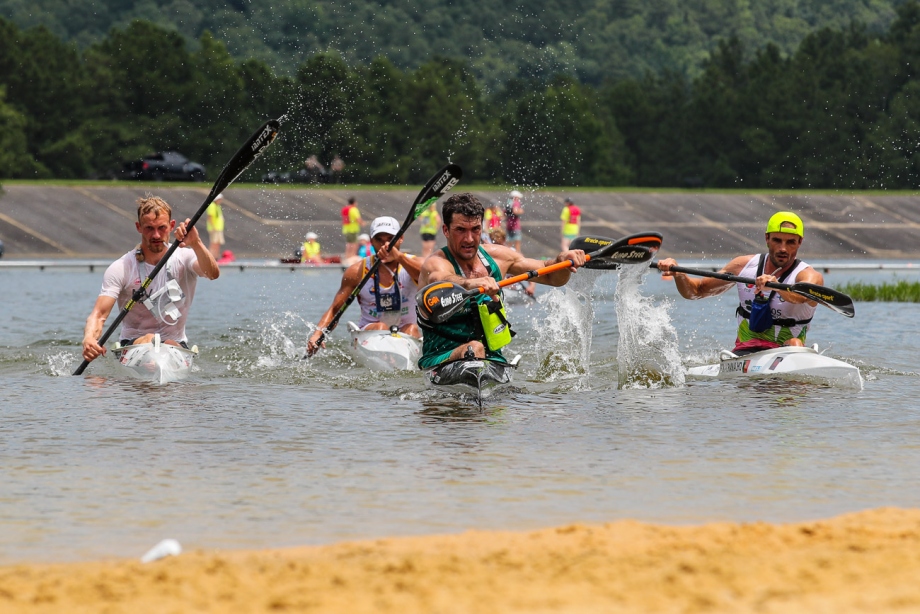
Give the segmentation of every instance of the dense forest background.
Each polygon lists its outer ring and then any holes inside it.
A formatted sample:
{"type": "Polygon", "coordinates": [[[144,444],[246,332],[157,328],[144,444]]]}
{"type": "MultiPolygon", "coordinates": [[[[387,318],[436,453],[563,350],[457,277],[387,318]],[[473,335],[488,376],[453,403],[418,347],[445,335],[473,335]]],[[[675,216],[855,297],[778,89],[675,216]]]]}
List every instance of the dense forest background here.
{"type": "MultiPolygon", "coordinates": [[[[276,7],[272,21],[250,2],[220,3],[213,15],[192,3],[69,2],[32,2],[30,18],[48,24],[24,29],[17,22],[0,18],[0,177],[100,177],[130,158],[172,148],[210,166],[212,177],[261,120],[287,114],[281,142],[249,177],[268,169],[295,169],[312,153],[325,163],[338,154],[346,161],[346,181],[419,183],[447,159],[460,163],[469,179],[525,185],[598,185],[855,188],[915,188],[920,186],[916,155],[920,144],[920,5],[912,0],[895,8],[883,2],[764,2],[758,13],[745,3],[605,2],[540,3],[522,9],[499,1],[488,6],[390,3],[295,4],[300,20],[276,7]],[[605,56],[605,49],[625,48],[656,23],[660,37],[641,43],[658,54],[605,56]],[[206,29],[191,43],[185,35],[213,19],[220,37],[206,29]],[[806,33],[806,26],[823,14],[834,25],[806,33]],[[153,20],[123,22],[141,7],[153,20]],[[272,55],[276,49],[300,60],[293,66],[272,55]],[[256,36],[251,55],[245,53],[245,36],[256,36]],[[770,30],[787,34],[763,45],[770,30]],[[852,23],[844,11],[871,17],[852,23]],[[238,34],[226,26],[235,10],[238,34]],[[258,25],[271,22],[276,26],[271,36],[258,25]],[[96,32],[108,19],[115,29],[96,32]],[[162,23],[173,15],[183,16],[170,26],[162,23]],[[752,14],[771,17],[761,26],[752,14]]],[[[4,12],[25,13],[26,4],[0,0],[4,12]]]]}
{"type": "Polygon", "coordinates": [[[746,49],[757,50],[773,42],[782,54],[791,55],[803,37],[820,28],[844,29],[852,22],[863,23],[870,33],[881,33],[891,26],[899,0],[589,0],[303,0],[256,2],[250,0],[0,0],[0,16],[25,29],[42,25],[58,38],[84,49],[108,36],[113,27],[123,31],[137,18],[177,32],[194,45],[207,31],[223,43],[236,61],[255,59],[265,62],[276,74],[293,76],[300,65],[318,52],[334,52],[352,66],[367,65],[378,57],[386,57],[398,68],[411,71],[439,57],[465,60],[478,81],[490,89],[511,79],[566,74],[595,87],[606,80],[641,76],[647,72],[675,71],[696,78],[709,54],[723,38],[736,37],[746,49]]]}

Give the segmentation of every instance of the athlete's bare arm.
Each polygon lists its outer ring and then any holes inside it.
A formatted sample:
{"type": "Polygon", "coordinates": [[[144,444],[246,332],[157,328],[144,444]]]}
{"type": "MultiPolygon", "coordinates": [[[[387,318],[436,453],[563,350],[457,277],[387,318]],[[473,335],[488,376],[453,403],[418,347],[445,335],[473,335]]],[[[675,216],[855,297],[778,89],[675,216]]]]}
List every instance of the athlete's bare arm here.
{"type": "Polygon", "coordinates": [[[218,278],[220,274],[220,270],[214,257],[201,240],[197,228],[193,226],[188,230],[186,225],[190,222],[190,218],[177,225],[175,230],[176,240],[180,242],[180,247],[189,247],[195,252],[197,259],[193,267],[197,275],[213,280],[218,278]]]}
{"type": "Polygon", "coordinates": [[[422,266],[422,259],[403,252],[398,249],[401,245],[404,239],[400,239],[396,248],[392,250],[388,249],[389,244],[386,244],[381,250],[377,252],[377,257],[381,259],[381,264],[386,264],[392,268],[397,263],[405,269],[415,283],[418,285],[422,266]]]}
{"type": "Polygon", "coordinates": [[[312,356],[321,347],[325,348],[325,340],[321,345],[316,344],[322,334],[326,332],[326,328],[331,322],[338,311],[345,303],[347,299],[357,286],[363,276],[363,259],[348,267],[343,275],[341,284],[330,306],[320,319],[314,332],[307,341],[307,355],[312,356]]]}
{"type": "Polygon", "coordinates": [[[106,349],[97,343],[102,331],[106,320],[110,314],[117,300],[109,296],[99,295],[90,315],[88,316],[85,327],[83,343],[83,358],[87,361],[91,361],[98,357],[106,353],[106,349]]]}
{"type": "MultiPolygon", "coordinates": [[[[705,277],[693,277],[679,272],[671,272],[678,290],[682,297],[693,300],[716,296],[724,293],[734,286],[734,282],[705,277]]],[[[738,257],[730,261],[720,272],[734,275],[738,275],[753,255],[738,257]]],[[[679,266],[676,260],[671,258],[659,260],[658,267],[662,273],[670,273],[670,266],[679,266]]]]}
{"type": "Polygon", "coordinates": [[[581,250],[569,250],[562,252],[553,259],[543,261],[525,257],[516,251],[504,246],[491,244],[484,247],[487,251],[496,261],[506,275],[517,275],[565,261],[572,260],[576,266],[560,270],[547,275],[534,278],[534,282],[557,287],[566,284],[569,280],[572,273],[579,267],[585,264],[585,253],[581,250]]]}

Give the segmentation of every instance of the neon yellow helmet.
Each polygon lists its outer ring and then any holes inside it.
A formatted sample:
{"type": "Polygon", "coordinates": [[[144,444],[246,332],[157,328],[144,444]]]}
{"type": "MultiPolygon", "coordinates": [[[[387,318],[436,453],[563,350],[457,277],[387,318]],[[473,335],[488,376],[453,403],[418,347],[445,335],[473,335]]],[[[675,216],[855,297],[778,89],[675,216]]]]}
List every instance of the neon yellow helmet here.
{"type": "Polygon", "coordinates": [[[774,214],[769,220],[766,227],[766,233],[779,232],[798,235],[803,238],[804,234],[804,226],[802,220],[794,213],[786,211],[782,211],[774,214]],[[792,224],[793,228],[787,227],[782,227],[784,223],[792,224]]]}

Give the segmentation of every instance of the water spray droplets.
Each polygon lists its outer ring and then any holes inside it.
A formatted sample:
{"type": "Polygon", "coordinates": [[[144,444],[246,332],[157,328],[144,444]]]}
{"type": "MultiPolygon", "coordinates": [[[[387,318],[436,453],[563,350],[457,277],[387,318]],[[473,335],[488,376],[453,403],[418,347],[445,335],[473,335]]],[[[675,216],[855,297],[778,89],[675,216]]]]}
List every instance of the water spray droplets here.
{"type": "Polygon", "coordinates": [[[619,278],[615,294],[615,301],[619,331],[618,354],[618,388],[660,388],[666,386],[683,386],[685,379],[684,370],[682,366],[677,335],[668,315],[669,302],[643,296],[640,292],[644,275],[649,271],[643,266],[624,266],[619,269],[619,278]]]}

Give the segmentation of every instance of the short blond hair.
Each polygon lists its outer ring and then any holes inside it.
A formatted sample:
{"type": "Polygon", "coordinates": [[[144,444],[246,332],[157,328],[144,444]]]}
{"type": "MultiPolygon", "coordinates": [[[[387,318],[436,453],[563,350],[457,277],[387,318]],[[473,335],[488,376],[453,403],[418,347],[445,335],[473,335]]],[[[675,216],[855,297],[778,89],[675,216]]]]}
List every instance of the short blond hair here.
{"type": "Polygon", "coordinates": [[[158,196],[154,196],[148,193],[144,197],[138,198],[136,202],[138,206],[137,211],[137,218],[139,223],[143,216],[154,213],[156,218],[162,213],[166,213],[171,220],[171,207],[167,202],[158,196]]]}
{"type": "Polygon", "coordinates": [[[506,241],[507,236],[504,230],[497,227],[492,229],[488,233],[493,242],[506,241]]]}

